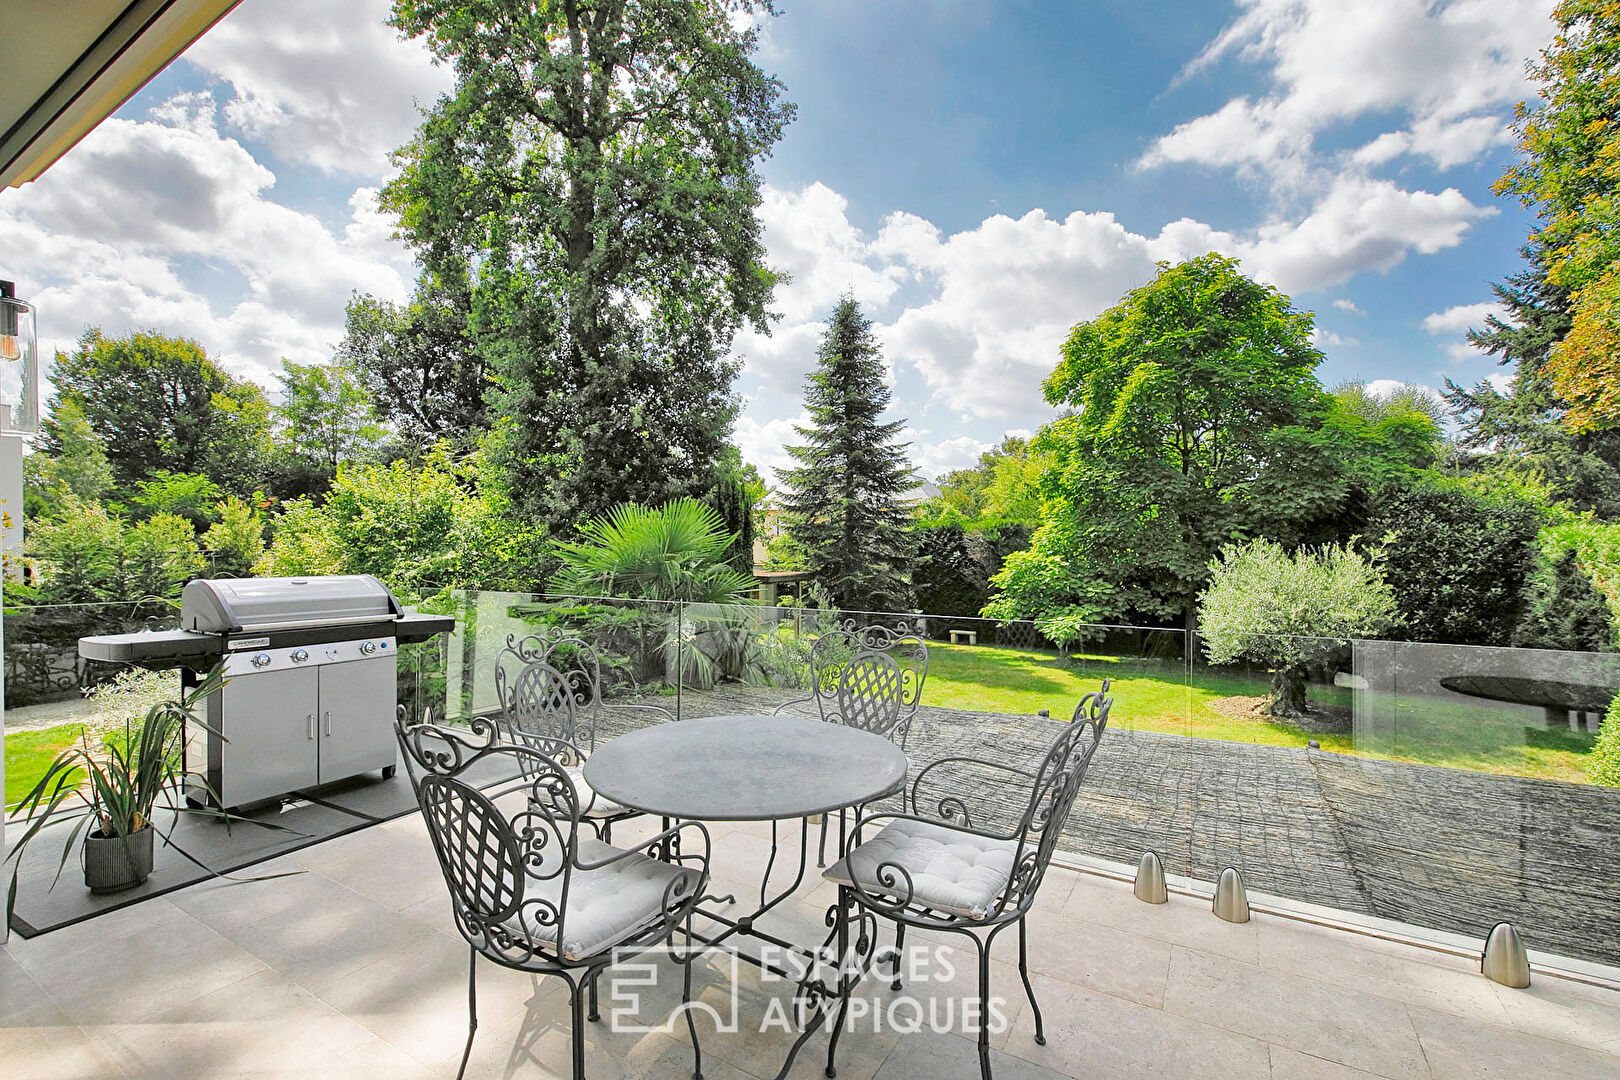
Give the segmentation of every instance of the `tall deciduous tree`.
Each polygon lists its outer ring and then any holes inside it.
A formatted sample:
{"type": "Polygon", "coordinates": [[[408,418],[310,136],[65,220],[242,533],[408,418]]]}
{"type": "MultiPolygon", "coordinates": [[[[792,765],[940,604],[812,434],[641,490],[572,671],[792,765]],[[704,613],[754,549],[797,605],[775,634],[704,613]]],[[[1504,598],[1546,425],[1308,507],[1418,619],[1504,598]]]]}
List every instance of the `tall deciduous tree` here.
{"type": "Polygon", "coordinates": [[[258,477],[268,439],[271,409],[258,385],[223,371],[196,342],[142,331],[120,338],[107,338],[98,330],[89,330],[71,354],[57,353],[53,375],[56,394],[40,448],[59,458],[67,445],[57,419],[66,403],[72,402],[99,438],[118,487],[127,492],[158,469],[201,474],[233,491],[250,492],[258,477]]]}
{"type": "Polygon", "coordinates": [[[490,384],[484,359],[474,340],[470,324],[472,298],[463,275],[451,279],[424,273],[410,302],[399,305],[367,295],[353,297],[346,310],[346,334],[338,349],[337,358],[352,367],[371,394],[380,419],[390,425],[407,450],[421,451],[443,440],[468,448],[487,427],[485,397],[490,384]]]}
{"type": "Polygon", "coordinates": [[[798,466],[780,472],[788,490],[783,500],[790,537],[805,554],[806,567],[840,607],[873,610],[905,610],[913,598],[908,576],[913,552],[909,531],[911,508],[904,497],[917,483],[903,444],[894,440],[904,422],[881,420],[891,399],[878,344],[856,301],[846,294],[835,307],[818,351],[818,368],[807,378],[805,406],[812,425],[795,429],[807,444],[786,448],[798,466]]]}
{"type": "Polygon", "coordinates": [[[621,502],[657,503],[708,489],[736,407],[730,389],[737,368],[726,358],[734,333],[745,324],[767,330],[766,305],[777,277],[763,265],[756,160],[773,146],[791,115],[778,83],[750,62],[758,37],[741,16],[771,8],[744,0],[395,0],[393,23],[455,69],[456,88],[429,109],[415,139],[397,154],[402,174],[385,190],[384,205],[399,217],[401,231],[433,274],[468,276],[477,344],[498,382],[494,403],[504,418],[493,445],[527,514],[561,533],[621,502]]]}
{"type": "Polygon", "coordinates": [[[1157,277],[1096,318],[1074,328],[1045,387],[1048,402],[1071,412],[1043,429],[1034,446],[1053,460],[1042,482],[1043,513],[1030,550],[1011,556],[993,582],[1000,591],[985,610],[993,618],[1040,618],[1059,636],[1072,636],[1058,627],[1103,617],[1171,618],[1194,627],[1195,602],[1216,551],[1236,536],[1262,536],[1292,543],[1305,523],[1330,512],[1346,492],[1346,480],[1320,427],[1330,405],[1313,373],[1322,356],[1309,342],[1312,320],[1275,289],[1240,275],[1236,261],[1212,253],[1173,267],[1162,263],[1157,277]]]}
{"type": "Polygon", "coordinates": [[[1518,109],[1519,159],[1498,181],[1497,191],[1515,195],[1536,211],[1540,222],[1530,240],[1542,251],[1550,283],[1570,294],[1570,324],[1548,354],[1547,371],[1555,391],[1568,404],[1563,419],[1577,433],[1620,426],[1620,130],[1614,119],[1620,112],[1620,3],[1615,0],[1561,0],[1553,11],[1554,40],[1529,68],[1542,100],[1533,108],[1522,102],[1518,109]]]}
{"type": "Polygon", "coordinates": [[[283,360],[283,401],[276,409],[282,436],[291,450],[311,462],[328,480],[335,476],[340,464],[369,458],[385,431],[375,421],[370,395],[352,367],[340,359],[328,364],[302,364],[283,360]]]}

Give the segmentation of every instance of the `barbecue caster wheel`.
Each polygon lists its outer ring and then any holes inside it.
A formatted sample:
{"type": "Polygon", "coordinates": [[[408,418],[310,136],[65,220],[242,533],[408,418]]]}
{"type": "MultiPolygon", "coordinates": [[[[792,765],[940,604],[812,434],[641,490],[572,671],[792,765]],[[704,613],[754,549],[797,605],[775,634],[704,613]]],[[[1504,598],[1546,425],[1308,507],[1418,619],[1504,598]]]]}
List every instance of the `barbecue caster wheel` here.
{"type": "Polygon", "coordinates": [[[382,779],[387,780],[393,779],[397,771],[397,765],[391,765],[384,767],[381,771],[382,779]]]}

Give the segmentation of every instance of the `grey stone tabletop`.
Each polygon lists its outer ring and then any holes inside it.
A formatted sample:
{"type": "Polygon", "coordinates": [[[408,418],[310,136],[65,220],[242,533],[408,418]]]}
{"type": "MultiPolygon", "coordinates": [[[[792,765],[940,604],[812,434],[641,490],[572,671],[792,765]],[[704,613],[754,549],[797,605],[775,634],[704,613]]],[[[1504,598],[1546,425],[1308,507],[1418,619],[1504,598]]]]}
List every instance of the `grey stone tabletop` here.
{"type": "Polygon", "coordinates": [[[584,777],[593,790],[629,808],[671,818],[714,821],[761,821],[802,817],[876,800],[901,788],[909,766],[905,753],[883,736],[838,724],[782,716],[730,715],[683,720],[631,731],[599,747],[585,762],[584,777]]]}

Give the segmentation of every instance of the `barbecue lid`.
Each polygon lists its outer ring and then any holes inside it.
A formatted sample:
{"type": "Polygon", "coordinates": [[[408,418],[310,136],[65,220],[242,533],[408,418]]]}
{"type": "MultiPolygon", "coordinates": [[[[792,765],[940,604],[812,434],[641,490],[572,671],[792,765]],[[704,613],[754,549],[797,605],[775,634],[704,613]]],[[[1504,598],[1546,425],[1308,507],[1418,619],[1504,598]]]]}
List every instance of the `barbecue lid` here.
{"type": "Polygon", "coordinates": [[[402,609],[389,589],[372,575],[332,575],[324,576],[235,579],[196,579],[186,585],[181,595],[181,625],[185,629],[209,633],[234,633],[396,618],[402,609]]]}

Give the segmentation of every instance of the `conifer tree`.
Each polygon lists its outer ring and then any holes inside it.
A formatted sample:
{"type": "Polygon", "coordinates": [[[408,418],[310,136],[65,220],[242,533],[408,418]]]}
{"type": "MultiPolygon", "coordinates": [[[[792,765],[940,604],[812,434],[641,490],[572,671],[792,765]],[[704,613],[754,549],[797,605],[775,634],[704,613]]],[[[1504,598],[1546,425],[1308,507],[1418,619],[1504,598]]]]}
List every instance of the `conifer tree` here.
{"type": "Polygon", "coordinates": [[[845,294],[834,309],[818,352],[818,366],[806,381],[806,407],[812,425],[795,429],[807,444],[786,448],[798,466],[781,472],[788,491],[783,504],[788,517],[788,534],[806,554],[806,564],[839,607],[862,610],[907,610],[912,600],[909,572],[912,555],[911,508],[904,496],[916,483],[904,444],[895,440],[904,420],[884,422],[881,418],[892,397],[871,323],[852,296],[845,294]]]}

